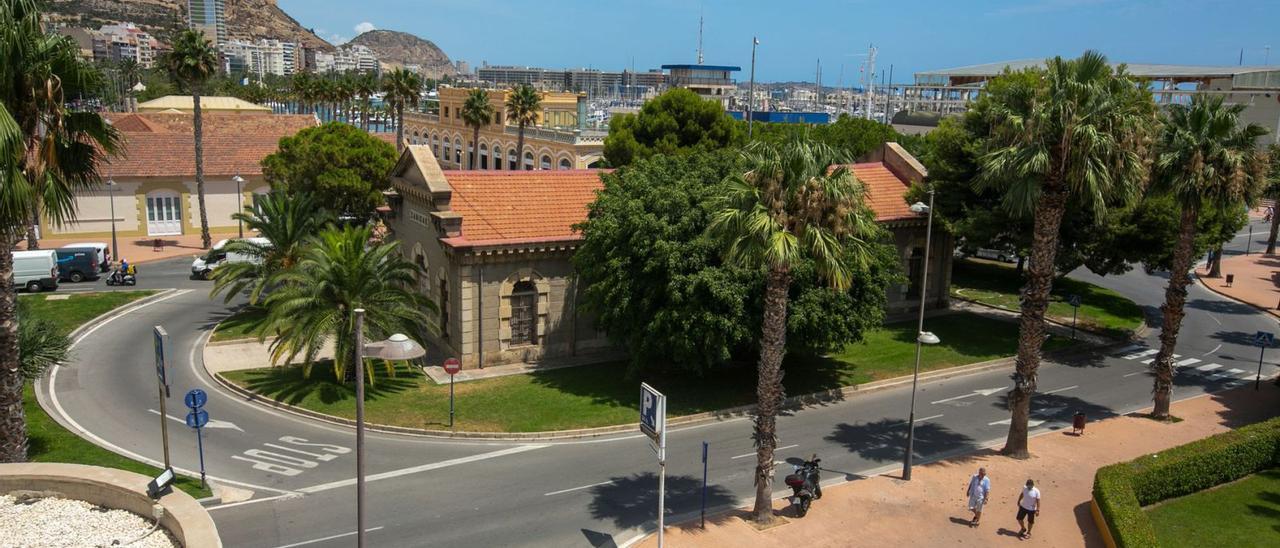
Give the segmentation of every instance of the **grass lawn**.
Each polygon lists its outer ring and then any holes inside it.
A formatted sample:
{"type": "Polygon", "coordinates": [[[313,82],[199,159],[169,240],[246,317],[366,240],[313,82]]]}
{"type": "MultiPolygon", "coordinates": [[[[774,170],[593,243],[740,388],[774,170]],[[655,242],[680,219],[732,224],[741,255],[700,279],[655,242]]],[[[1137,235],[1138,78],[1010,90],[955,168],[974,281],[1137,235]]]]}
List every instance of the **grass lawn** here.
{"type": "MultiPolygon", "coordinates": [[[[31,462],[53,462],[92,465],[114,468],[135,472],[150,477],[156,477],[162,470],[116,454],[91,443],[62,427],[39,406],[31,382],[24,386],[23,401],[26,415],[29,440],[28,457],[31,462]]],[[[20,297],[25,304],[27,315],[50,318],[67,334],[80,325],[115,308],[152,294],[152,290],[124,292],[77,293],[64,300],[48,300],[41,294],[20,297]]],[[[197,498],[210,497],[211,491],[200,487],[199,480],[179,475],[174,485],[197,498]]]]}
{"type": "MultiPolygon", "coordinates": [[[[457,430],[525,432],[606,426],[634,422],[639,382],[648,382],[666,394],[671,417],[754,403],[754,366],[725,370],[699,377],[677,373],[637,379],[625,378],[625,364],[616,362],[459,383],[455,386],[457,430]]],[[[798,395],[907,374],[913,366],[915,322],[892,324],[868,334],[865,340],[827,358],[789,358],[784,368],[787,394],[798,395]]],[[[387,378],[380,366],[376,385],[367,389],[366,419],[375,423],[434,429],[446,428],[448,417],[448,385],[436,385],[422,374],[402,365],[395,378],[387,378]]],[[[971,314],[955,314],[926,320],[926,328],[940,336],[942,344],[924,348],[922,369],[931,370],[1010,356],[1016,349],[1016,325],[971,314]]],[[[224,372],[226,379],[275,399],[331,415],[354,418],[354,387],[334,383],[331,365],[317,363],[309,380],[303,378],[299,366],[224,372]]],[[[1047,348],[1059,348],[1071,342],[1051,340],[1047,348]]]]}
{"type": "MultiPolygon", "coordinates": [[[[1132,301],[1113,291],[1089,283],[1067,278],[1054,279],[1052,293],[1047,315],[1053,319],[1068,324],[1072,322],[1072,308],[1067,301],[1070,295],[1079,295],[1082,301],[1077,320],[1080,327],[1124,337],[1140,325],[1143,317],[1142,309],[1132,301]]],[[[958,260],[954,262],[951,290],[952,295],[990,305],[1018,311],[1023,280],[1011,265],[977,260],[958,260]]]]}
{"type": "Polygon", "coordinates": [[[1163,503],[1147,510],[1156,532],[1160,546],[1168,548],[1214,546],[1251,547],[1276,546],[1280,538],[1280,469],[1272,469],[1223,486],[1163,503]]]}
{"type": "Polygon", "coordinates": [[[247,317],[240,314],[232,314],[218,324],[210,339],[212,341],[223,341],[252,338],[257,336],[250,332],[252,325],[248,320],[247,317]]]}

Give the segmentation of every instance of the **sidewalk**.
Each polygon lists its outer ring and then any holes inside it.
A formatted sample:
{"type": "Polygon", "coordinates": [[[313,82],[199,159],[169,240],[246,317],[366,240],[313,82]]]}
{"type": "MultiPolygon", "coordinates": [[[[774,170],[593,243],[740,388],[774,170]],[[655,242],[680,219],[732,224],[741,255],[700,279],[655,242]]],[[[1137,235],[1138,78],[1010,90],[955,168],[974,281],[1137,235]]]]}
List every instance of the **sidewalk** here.
{"type": "Polygon", "coordinates": [[[1280,312],[1277,308],[1280,304],[1280,256],[1269,256],[1258,253],[1223,258],[1221,266],[1222,278],[1207,278],[1207,269],[1199,266],[1195,271],[1200,280],[1208,289],[1233,299],[1247,303],[1264,310],[1273,315],[1280,316],[1280,312]],[[1234,275],[1232,286],[1226,284],[1226,275],[1234,275]]]}
{"type": "MultiPolygon", "coordinates": [[[[121,249],[112,257],[122,257],[134,264],[141,264],[179,257],[191,257],[205,253],[201,246],[201,238],[199,234],[184,235],[143,238],[137,237],[117,238],[121,249]],[[154,244],[158,238],[162,244],[158,249],[154,244]]],[[[111,242],[110,236],[104,237],[55,238],[39,239],[40,249],[55,249],[71,243],[101,242],[110,246],[111,242]]],[[[226,237],[226,235],[212,235],[213,244],[226,237]]],[[[18,244],[18,249],[26,249],[25,239],[18,244]]]]}
{"type": "MultiPolygon", "coordinates": [[[[827,488],[805,518],[794,519],[784,500],[774,500],[774,509],[791,522],[760,532],[743,520],[744,509],[708,518],[707,530],[699,529],[696,521],[668,526],[665,541],[672,547],[750,546],[754,548],[804,546],[1088,546],[1103,546],[1089,509],[1094,472],[1101,466],[1180,445],[1248,423],[1280,415],[1280,388],[1266,382],[1261,393],[1254,392],[1252,385],[1174,404],[1173,413],[1184,421],[1170,425],[1133,417],[1120,417],[1091,424],[1082,438],[1058,431],[1031,439],[1032,459],[1012,460],[986,450],[967,456],[914,467],[912,482],[899,481],[900,470],[827,488]],[[1017,540],[1016,500],[1027,478],[1035,479],[1043,494],[1043,509],[1031,540],[1017,540]],[[979,528],[970,528],[963,493],[970,474],[985,465],[992,479],[992,492],[979,528]]],[[[650,535],[636,546],[656,547],[656,536],[650,535]]],[[[775,485],[780,488],[786,467],[780,467],[775,485]]]]}

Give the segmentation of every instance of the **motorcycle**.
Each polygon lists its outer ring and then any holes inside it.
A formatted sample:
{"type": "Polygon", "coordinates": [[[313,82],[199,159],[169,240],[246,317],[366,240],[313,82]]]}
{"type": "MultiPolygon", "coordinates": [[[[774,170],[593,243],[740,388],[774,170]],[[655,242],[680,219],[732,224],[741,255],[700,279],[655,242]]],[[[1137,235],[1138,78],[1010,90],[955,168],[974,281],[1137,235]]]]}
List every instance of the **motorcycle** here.
{"type": "Polygon", "coordinates": [[[136,267],[133,267],[134,273],[124,273],[118,268],[113,270],[106,278],[106,284],[109,286],[124,285],[132,286],[136,285],[136,267]]]}
{"type": "Polygon", "coordinates": [[[820,459],[814,454],[810,460],[803,461],[803,464],[795,466],[795,473],[786,476],[785,483],[793,489],[794,496],[790,499],[798,517],[805,517],[813,500],[820,499],[822,495],[819,468],[820,459]]]}

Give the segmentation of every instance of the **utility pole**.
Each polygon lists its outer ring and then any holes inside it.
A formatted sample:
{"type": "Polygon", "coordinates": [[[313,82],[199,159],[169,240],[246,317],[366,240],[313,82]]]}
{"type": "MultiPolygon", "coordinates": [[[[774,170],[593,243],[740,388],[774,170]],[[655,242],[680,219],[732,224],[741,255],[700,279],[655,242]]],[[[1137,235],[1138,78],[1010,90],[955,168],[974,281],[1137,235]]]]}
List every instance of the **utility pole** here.
{"type": "Polygon", "coordinates": [[[697,65],[702,65],[704,61],[703,38],[703,25],[704,23],[702,14],[700,10],[698,38],[697,61],[697,65]]]}
{"type": "Polygon", "coordinates": [[[891,103],[894,95],[893,78],[893,65],[891,64],[889,71],[889,79],[887,83],[886,93],[884,124],[888,125],[890,124],[892,115],[891,110],[891,103]]]}
{"type": "Polygon", "coordinates": [[[864,92],[866,95],[866,104],[864,116],[868,120],[872,119],[872,110],[873,110],[875,59],[877,50],[872,44],[869,49],[866,69],[864,75],[864,80],[866,85],[864,92]]]}
{"type": "Polygon", "coordinates": [[[747,115],[749,131],[748,139],[751,139],[753,132],[753,118],[755,91],[754,78],[756,59],[756,50],[759,43],[758,37],[753,37],[753,41],[751,61],[750,79],[747,115]]]}

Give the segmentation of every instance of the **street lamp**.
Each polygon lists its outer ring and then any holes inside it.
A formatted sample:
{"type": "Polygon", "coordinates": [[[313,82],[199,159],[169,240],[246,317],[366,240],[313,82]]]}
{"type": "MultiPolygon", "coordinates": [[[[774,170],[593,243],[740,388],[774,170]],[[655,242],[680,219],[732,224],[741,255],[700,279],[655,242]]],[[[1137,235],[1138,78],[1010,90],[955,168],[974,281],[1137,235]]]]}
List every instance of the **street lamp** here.
{"type": "Polygon", "coordinates": [[[111,255],[118,257],[120,252],[118,247],[116,223],[116,216],[114,210],[114,195],[118,186],[114,179],[109,177],[107,184],[109,193],[111,220],[111,232],[112,236],[111,249],[111,255]]]}
{"type": "MultiPolygon", "coordinates": [[[[243,212],[242,195],[242,184],[246,181],[238,174],[233,177],[233,181],[237,183],[237,203],[238,205],[237,212],[243,212]]],[[[238,218],[238,237],[242,239],[244,238],[243,229],[243,222],[242,218],[238,218]]]]}
{"type": "Polygon", "coordinates": [[[354,311],[356,356],[360,358],[353,366],[358,368],[356,374],[356,448],[357,486],[357,547],[364,548],[365,510],[364,504],[365,492],[364,465],[364,372],[363,361],[364,357],[377,358],[392,361],[404,361],[424,357],[427,351],[421,345],[402,334],[393,334],[388,340],[365,344],[363,332],[365,310],[357,307],[354,311]]]}
{"type": "Polygon", "coordinates": [[[907,444],[904,459],[903,480],[909,481],[911,477],[915,424],[914,413],[922,349],[922,345],[927,344],[932,345],[937,344],[941,341],[935,334],[923,330],[923,326],[927,289],[928,267],[931,244],[931,234],[933,214],[934,190],[929,189],[929,205],[918,202],[909,207],[911,211],[918,214],[928,213],[928,217],[926,233],[926,242],[921,279],[920,298],[914,369],[913,375],[907,444]]]}

